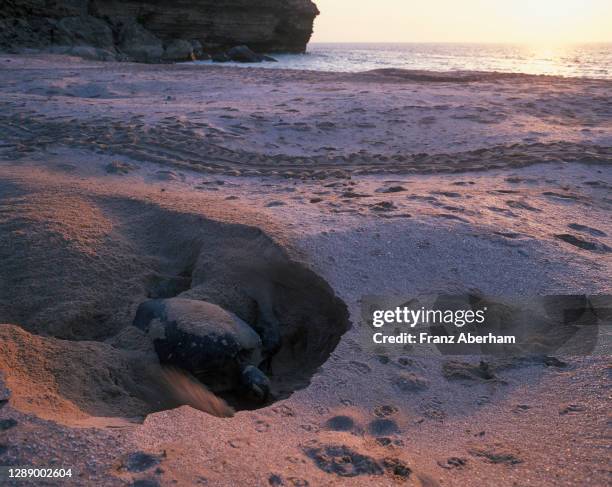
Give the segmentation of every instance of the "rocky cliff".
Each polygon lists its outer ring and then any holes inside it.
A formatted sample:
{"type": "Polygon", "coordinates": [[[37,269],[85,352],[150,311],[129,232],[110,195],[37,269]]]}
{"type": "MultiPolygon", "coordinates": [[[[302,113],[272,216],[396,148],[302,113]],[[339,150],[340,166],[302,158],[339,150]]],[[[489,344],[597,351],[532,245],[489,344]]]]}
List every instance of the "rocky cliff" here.
{"type": "Polygon", "coordinates": [[[180,59],[186,56],[187,46],[191,46],[188,58],[208,53],[219,53],[237,45],[245,45],[258,52],[303,52],[310,38],[314,19],[319,12],[311,0],[57,0],[1,0],[0,5],[0,49],[41,48],[70,48],[93,56],[148,61],[180,59]]]}

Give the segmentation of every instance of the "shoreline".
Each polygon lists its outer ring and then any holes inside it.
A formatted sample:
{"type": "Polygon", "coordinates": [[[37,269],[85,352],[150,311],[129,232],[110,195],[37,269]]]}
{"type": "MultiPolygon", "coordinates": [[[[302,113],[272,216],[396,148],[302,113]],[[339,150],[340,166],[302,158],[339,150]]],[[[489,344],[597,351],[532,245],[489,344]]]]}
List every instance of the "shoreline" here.
{"type": "MultiPolygon", "coordinates": [[[[442,83],[481,82],[504,80],[548,81],[555,82],[599,82],[612,85],[612,77],[570,76],[551,74],[540,74],[510,71],[488,70],[466,70],[456,69],[444,70],[412,69],[397,67],[389,67],[358,71],[341,71],[275,67],[283,63],[262,62],[258,63],[218,62],[210,60],[154,63],[142,63],[126,61],[102,61],[90,60],[67,54],[58,54],[35,49],[27,49],[16,53],[4,51],[0,51],[0,58],[9,59],[54,60],[61,63],[62,59],[71,60],[84,64],[114,66],[136,66],[143,70],[149,69],[172,68],[179,70],[201,67],[212,69],[269,70],[285,74],[315,74],[340,80],[353,81],[372,81],[376,78],[380,81],[395,83],[406,82],[438,82],[442,83]]],[[[287,54],[297,56],[309,54],[287,54]]]]}
{"type": "Polygon", "coordinates": [[[458,71],[507,73],[599,79],[612,79],[612,75],[605,67],[610,64],[608,44],[558,45],[549,47],[511,44],[429,43],[319,43],[313,43],[305,54],[291,55],[277,55],[278,63],[261,66],[273,69],[286,67],[296,69],[352,73],[380,69],[404,69],[411,71],[453,72],[458,71]],[[474,57],[476,51],[478,56],[474,57]]]}
{"type": "Polygon", "coordinates": [[[271,65],[266,66],[265,63],[255,65],[251,64],[244,64],[232,62],[222,63],[208,60],[204,61],[193,61],[173,63],[170,65],[179,66],[197,66],[227,68],[272,70],[282,72],[317,73],[348,77],[352,76],[369,75],[373,78],[378,74],[381,79],[390,81],[431,82],[471,82],[505,80],[515,79],[519,80],[578,81],[588,81],[612,83],[612,77],[569,76],[550,74],[538,74],[508,71],[484,70],[440,70],[412,69],[395,67],[381,68],[362,71],[341,71],[275,67],[271,65]]]}

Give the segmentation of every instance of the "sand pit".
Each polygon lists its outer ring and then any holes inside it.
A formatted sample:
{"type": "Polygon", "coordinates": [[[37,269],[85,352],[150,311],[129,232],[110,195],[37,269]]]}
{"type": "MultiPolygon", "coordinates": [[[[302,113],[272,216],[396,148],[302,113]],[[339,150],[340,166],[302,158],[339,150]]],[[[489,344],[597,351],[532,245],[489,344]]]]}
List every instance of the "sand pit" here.
{"type": "MultiPolygon", "coordinates": [[[[190,392],[181,392],[177,382],[190,389],[186,372],[198,375],[198,370],[161,372],[153,340],[131,325],[138,305],[150,298],[182,298],[213,303],[235,314],[264,337],[264,353],[257,364],[271,379],[271,395],[262,405],[244,401],[233,391],[218,387],[214,376],[199,377],[238,409],[264,406],[308,385],[311,375],[325,362],[349,326],[347,309],[324,280],[299,263],[291,260],[285,251],[258,228],[215,221],[197,213],[165,209],[153,202],[107,195],[58,194],[49,187],[25,187],[15,182],[2,185],[2,249],[7,249],[0,279],[4,285],[0,321],[17,323],[40,336],[30,334],[18,326],[4,325],[2,364],[9,384],[24,392],[17,395],[16,407],[61,421],[96,416],[138,417],[180,404],[192,403],[190,392]],[[91,223],[84,227],[77,219],[86,213],[91,223]],[[79,356],[85,357],[75,373],[70,372],[79,356]],[[28,203],[19,196],[28,191],[28,203]]],[[[212,412],[228,416],[222,406],[212,406],[212,412]]]]}

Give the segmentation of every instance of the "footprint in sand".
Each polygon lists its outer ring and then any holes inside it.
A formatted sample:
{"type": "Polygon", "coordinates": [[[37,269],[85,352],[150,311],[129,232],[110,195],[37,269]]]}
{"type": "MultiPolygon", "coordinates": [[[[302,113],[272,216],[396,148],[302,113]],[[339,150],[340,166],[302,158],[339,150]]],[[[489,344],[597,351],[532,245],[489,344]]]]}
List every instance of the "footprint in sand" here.
{"type": "Polygon", "coordinates": [[[363,375],[367,374],[371,372],[371,367],[368,365],[362,362],[357,361],[353,361],[349,362],[349,364],[350,369],[358,374],[363,375]]]}
{"type": "Polygon", "coordinates": [[[371,195],[353,192],[354,191],[346,191],[341,194],[342,199],[343,198],[366,198],[371,196],[371,195]]]}
{"type": "Polygon", "coordinates": [[[250,441],[246,438],[238,438],[234,439],[228,440],[228,443],[232,448],[239,449],[243,448],[248,447],[251,445],[250,441]]]}
{"type": "Polygon", "coordinates": [[[265,207],[269,208],[276,207],[284,206],[285,204],[285,202],[278,200],[273,200],[275,201],[271,201],[265,204],[265,207]]]}
{"type": "Polygon", "coordinates": [[[395,185],[397,186],[391,186],[381,187],[375,190],[375,192],[380,193],[394,193],[406,191],[406,190],[407,189],[400,185],[395,185]]]}
{"type": "Polygon", "coordinates": [[[485,207],[489,210],[493,212],[502,214],[506,216],[514,218],[518,217],[518,215],[510,210],[492,206],[485,207]]]}
{"type": "Polygon", "coordinates": [[[494,234],[510,239],[515,239],[520,237],[522,235],[521,234],[513,232],[495,231],[494,234]]]}
{"type": "Polygon", "coordinates": [[[382,212],[388,212],[397,209],[396,205],[391,202],[387,201],[382,201],[369,206],[371,211],[382,212]]]}
{"type": "Polygon", "coordinates": [[[287,477],[288,485],[295,487],[308,487],[310,484],[307,480],[302,478],[296,477],[287,477]]]}
{"type": "Polygon", "coordinates": [[[545,196],[547,196],[560,199],[565,200],[579,201],[581,198],[580,196],[566,193],[559,193],[551,191],[547,191],[542,193],[545,196]]]}
{"type": "Polygon", "coordinates": [[[434,214],[433,216],[450,220],[454,220],[459,221],[465,223],[470,223],[469,220],[463,218],[456,215],[449,214],[443,213],[437,213],[439,214],[434,214]]]}
{"type": "Polygon", "coordinates": [[[398,364],[403,367],[410,367],[415,365],[416,363],[414,359],[406,357],[399,357],[397,361],[398,364]]]}
{"type": "Polygon", "coordinates": [[[440,208],[446,209],[445,210],[453,212],[466,213],[466,209],[463,207],[454,206],[450,205],[444,205],[440,208]]]}
{"type": "Polygon", "coordinates": [[[512,451],[500,444],[480,446],[468,450],[470,455],[481,458],[489,463],[496,464],[515,465],[524,461],[518,457],[516,453],[512,451]]]}
{"type": "Polygon", "coordinates": [[[345,445],[314,445],[303,449],[305,454],[312,460],[319,469],[329,474],[333,474],[343,477],[354,477],[362,475],[381,475],[386,474],[403,481],[409,478],[412,473],[412,471],[406,463],[400,459],[388,457],[381,460],[376,459],[367,455],[361,454],[345,445]]]}
{"type": "Polygon", "coordinates": [[[593,236],[606,237],[607,235],[606,233],[602,231],[595,228],[580,224],[576,223],[569,223],[568,228],[575,230],[580,232],[587,233],[593,236]]]}
{"type": "Polygon", "coordinates": [[[524,178],[516,176],[512,176],[505,178],[505,181],[512,184],[518,184],[522,183],[531,184],[537,183],[537,180],[535,179],[524,178]]]}
{"type": "Polygon", "coordinates": [[[155,178],[160,181],[175,181],[180,179],[184,179],[184,176],[182,177],[173,171],[167,170],[160,170],[155,173],[155,178]]]}
{"type": "Polygon", "coordinates": [[[326,429],[334,431],[347,432],[353,431],[358,428],[354,420],[354,419],[349,416],[345,415],[340,415],[329,418],[325,423],[326,429]]]}
{"type": "Polygon", "coordinates": [[[385,418],[393,415],[398,412],[398,408],[392,405],[380,405],[375,407],[373,412],[375,416],[379,417],[380,418],[385,418]]]}
{"type": "Polygon", "coordinates": [[[597,252],[607,253],[612,252],[612,248],[602,243],[595,241],[586,240],[571,234],[555,234],[554,237],[581,249],[590,251],[597,252]]]}
{"type": "Polygon", "coordinates": [[[274,413],[284,417],[294,417],[296,414],[294,410],[290,407],[284,404],[276,406],[271,409],[274,413]]]}
{"type": "Polygon", "coordinates": [[[131,487],[161,487],[161,485],[156,478],[145,478],[143,479],[138,479],[131,483],[131,487]]]}
{"type": "Polygon", "coordinates": [[[276,487],[284,485],[284,481],[283,481],[282,477],[276,474],[271,474],[268,478],[268,484],[273,487],[276,487]]]}
{"type": "Polygon", "coordinates": [[[381,465],[372,457],[358,453],[345,445],[338,445],[330,444],[328,445],[317,445],[310,447],[304,449],[304,453],[310,458],[319,469],[329,474],[333,474],[343,477],[353,477],[361,475],[382,475],[384,471],[381,465]]]}
{"type": "Polygon", "coordinates": [[[521,192],[517,190],[503,189],[495,189],[497,190],[488,191],[489,194],[520,194],[521,192]]]}
{"type": "Polygon", "coordinates": [[[315,408],[314,407],[316,413],[322,416],[328,414],[329,412],[329,408],[326,406],[320,405],[316,405],[315,408]]]}
{"type": "Polygon", "coordinates": [[[119,161],[113,161],[105,166],[105,171],[110,174],[115,174],[122,175],[127,174],[133,170],[138,169],[138,167],[132,164],[127,163],[119,161]]]}
{"type": "Polygon", "coordinates": [[[328,130],[336,128],[336,124],[332,122],[319,122],[321,123],[317,123],[316,126],[319,129],[324,130],[328,130]]]}
{"type": "Polygon", "coordinates": [[[610,185],[602,181],[585,181],[584,184],[589,186],[592,187],[608,189],[612,189],[612,185],[610,185]]]}
{"type": "Polygon", "coordinates": [[[462,469],[467,465],[468,461],[467,459],[460,457],[450,457],[445,460],[437,460],[437,464],[442,468],[450,470],[455,469],[462,469]]]}
{"type": "Polygon", "coordinates": [[[534,207],[523,201],[511,200],[509,200],[505,202],[508,206],[514,209],[521,209],[533,212],[540,212],[543,211],[539,209],[534,207]]]}
{"type": "Polygon", "coordinates": [[[518,404],[511,410],[515,413],[523,413],[531,409],[531,406],[524,404],[518,404]]]}
{"type": "Polygon", "coordinates": [[[496,380],[496,376],[488,363],[481,361],[478,365],[457,361],[449,361],[443,364],[442,371],[443,375],[447,380],[452,381],[456,380],[463,381],[469,381],[486,382],[496,380]]]}
{"type": "Polygon", "coordinates": [[[387,437],[377,437],[375,440],[376,442],[379,446],[388,447],[392,445],[393,444],[393,440],[391,438],[387,437]]]}
{"type": "Polygon", "coordinates": [[[256,431],[261,433],[269,431],[270,427],[270,424],[263,420],[259,419],[254,421],[254,427],[256,431]]]}
{"type": "MultiPolygon", "coordinates": [[[[386,458],[382,461],[386,472],[399,480],[404,481],[411,475],[412,471],[407,465],[406,463],[401,460],[394,458],[386,458]]],[[[432,486],[438,484],[432,484],[432,486]]]]}
{"type": "Polygon", "coordinates": [[[447,191],[433,191],[429,194],[431,194],[448,197],[451,198],[461,198],[462,195],[460,193],[447,191]]]}
{"type": "Polygon", "coordinates": [[[268,478],[268,484],[273,487],[287,486],[300,487],[307,487],[311,484],[305,479],[297,477],[289,477],[285,479],[277,474],[271,474],[268,478]]]}
{"type": "Polygon", "coordinates": [[[432,196],[412,195],[411,195],[407,197],[407,199],[412,200],[429,202],[430,203],[434,203],[438,202],[438,199],[432,196]]]}
{"type": "Polygon", "coordinates": [[[403,393],[420,392],[426,390],[429,386],[428,380],[413,372],[403,372],[396,375],[391,381],[394,388],[398,391],[403,393]]]}
{"type": "Polygon", "coordinates": [[[425,126],[433,125],[437,121],[436,117],[432,116],[428,116],[420,119],[418,122],[421,125],[427,125],[425,126]]]}
{"type": "Polygon", "coordinates": [[[396,422],[390,419],[384,418],[380,418],[374,420],[369,423],[367,428],[369,433],[374,436],[386,436],[396,434],[400,432],[400,430],[396,422]]]}
{"type": "Polygon", "coordinates": [[[562,405],[560,409],[559,410],[559,415],[567,415],[565,414],[584,412],[586,411],[586,407],[582,405],[578,404],[565,404],[567,405],[562,405]]]}
{"type": "Polygon", "coordinates": [[[143,452],[138,451],[127,455],[123,462],[123,466],[127,471],[132,472],[143,472],[150,469],[155,466],[159,464],[161,460],[161,456],[157,455],[153,455],[143,452]]]}

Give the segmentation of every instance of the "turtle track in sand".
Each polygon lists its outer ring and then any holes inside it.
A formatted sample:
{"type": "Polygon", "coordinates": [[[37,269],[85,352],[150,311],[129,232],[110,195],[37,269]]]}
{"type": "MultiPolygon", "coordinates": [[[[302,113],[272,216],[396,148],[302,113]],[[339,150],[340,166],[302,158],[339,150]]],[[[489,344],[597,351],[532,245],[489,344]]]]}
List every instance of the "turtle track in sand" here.
{"type": "Polygon", "coordinates": [[[187,121],[180,121],[170,117],[153,124],[145,124],[138,116],[128,123],[108,117],[90,120],[67,117],[49,117],[30,112],[8,115],[0,113],[0,159],[16,160],[35,152],[58,146],[86,149],[99,153],[128,157],[134,160],[153,162],[161,165],[215,174],[253,176],[277,176],[289,178],[313,178],[342,177],[361,174],[389,174],[461,172],[511,167],[516,168],[544,162],[579,162],[589,164],[610,164],[612,160],[612,148],[594,144],[561,141],[548,143],[502,145],[455,153],[406,153],[391,155],[360,152],[343,155],[335,155],[303,157],[278,154],[271,155],[227,148],[215,142],[212,129],[187,121]]]}
{"type": "MultiPolygon", "coordinates": [[[[279,324],[280,348],[260,366],[272,381],[272,398],[267,404],[285,398],[307,385],[320,366],[327,360],[349,325],[347,307],[321,277],[291,257],[286,250],[257,227],[215,220],[202,214],[161,206],[157,203],[129,197],[59,191],[50,184],[31,185],[26,180],[0,180],[0,307],[0,323],[11,323],[0,326],[0,370],[13,394],[13,406],[46,418],[69,422],[95,417],[143,417],[149,413],[190,402],[190,391],[176,391],[176,387],[189,387],[189,380],[163,373],[151,340],[132,324],[138,305],[150,298],[174,297],[210,302],[232,312],[256,329],[261,315],[279,324]],[[168,380],[173,380],[174,394],[166,388],[168,380]]],[[[230,394],[227,399],[236,410],[255,407],[230,394]]]]}

